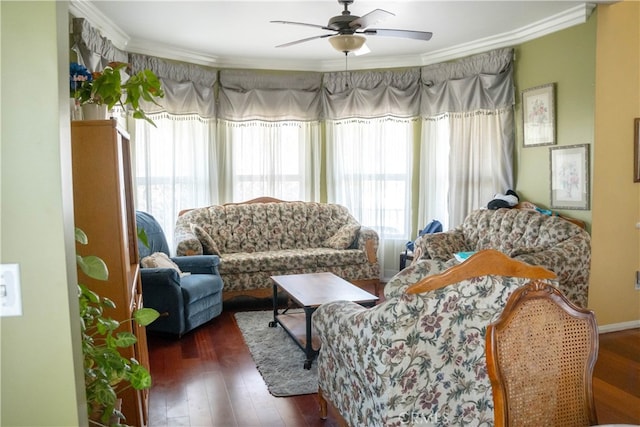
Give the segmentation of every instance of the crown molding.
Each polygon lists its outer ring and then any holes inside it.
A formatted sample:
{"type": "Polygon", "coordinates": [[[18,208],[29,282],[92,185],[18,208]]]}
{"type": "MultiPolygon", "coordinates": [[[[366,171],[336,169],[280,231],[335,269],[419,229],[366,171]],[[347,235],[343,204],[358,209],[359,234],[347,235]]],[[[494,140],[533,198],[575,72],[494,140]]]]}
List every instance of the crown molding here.
{"type": "MultiPolygon", "coordinates": [[[[72,15],[85,18],[104,36],[111,40],[115,46],[128,52],[160,57],[168,59],[220,68],[264,69],[310,71],[342,71],[346,68],[344,58],[328,60],[291,60],[239,57],[222,57],[165,45],[160,47],[155,43],[142,40],[133,40],[121,29],[87,0],[70,0],[69,10],[72,15]]],[[[494,49],[517,45],[586,22],[597,5],[591,3],[584,3],[552,16],[516,30],[435,51],[417,55],[374,57],[360,57],[347,62],[349,70],[389,68],[420,66],[456,59],[494,49]]]]}
{"type": "Polygon", "coordinates": [[[130,41],[129,35],[115,24],[112,20],[107,17],[88,0],[70,0],[69,5],[69,13],[75,17],[81,17],[87,19],[101,34],[112,42],[115,47],[121,50],[128,51],[128,45],[130,41]]]}

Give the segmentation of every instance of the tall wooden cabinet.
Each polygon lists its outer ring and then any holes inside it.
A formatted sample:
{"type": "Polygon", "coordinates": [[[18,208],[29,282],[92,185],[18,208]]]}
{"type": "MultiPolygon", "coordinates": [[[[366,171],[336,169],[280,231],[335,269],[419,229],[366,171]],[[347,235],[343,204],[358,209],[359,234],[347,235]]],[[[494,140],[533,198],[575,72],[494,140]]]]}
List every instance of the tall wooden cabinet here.
{"type": "MultiPolygon", "coordinates": [[[[109,315],[117,320],[131,319],[132,310],[142,307],[142,292],[139,274],[138,252],[129,138],[128,134],[119,128],[115,120],[100,120],[96,121],[72,121],[72,154],[75,225],[88,235],[89,244],[81,249],[85,255],[96,255],[104,260],[109,270],[109,278],[107,282],[83,278],[82,282],[101,296],[110,298],[117,306],[109,315]]],[[[148,408],[148,390],[140,391],[129,388],[122,393],[123,404],[122,408],[127,424],[140,427],[147,426],[148,408]]],[[[149,370],[146,330],[133,322],[127,322],[122,328],[137,335],[138,342],[134,349],[123,349],[123,357],[134,357],[149,370]]]]}

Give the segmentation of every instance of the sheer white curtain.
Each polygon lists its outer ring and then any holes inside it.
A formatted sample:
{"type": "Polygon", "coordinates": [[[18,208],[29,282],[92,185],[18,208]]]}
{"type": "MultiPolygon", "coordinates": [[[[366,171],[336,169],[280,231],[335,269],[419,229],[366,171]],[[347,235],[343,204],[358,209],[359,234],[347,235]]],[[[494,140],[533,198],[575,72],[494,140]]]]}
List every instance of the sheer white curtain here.
{"type": "Polygon", "coordinates": [[[512,186],[512,152],[509,140],[506,136],[513,132],[513,111],[511,107],[493,111],[479,111],[464,113],[447,113],[433,118],[424,118],[421,137],[421,158],[419,216],[424,223],[434,218],[440,220],[446,230],[459,225],[470,211],[485,206],[495,193],[504,192],[512,186]]]}
{"type": "Polygon", "coordinates": [[[283,121],[277,122],[252,121],[238,122],[220,120],[218,126],[218,153],[220,168],[219,176],[221,199],[226,202],[240,202],[263,196],[267,196],[285,200],[320,201],[320,122],[283,121]]]}
{"type": "Polygon", "coordinates": [[[212,184],[216,182],[214,178],[216,159],[213,150],[216,124],[214,119],[204,119],[196,115],[180,116],[163,113],[157,113],[150,116],[158,127],[153,127],[144,120],[135,120],[134,137],[134,156],[136,175],[135,180],[137,209],[151,213],[160,223],[167,238],[169,246],[174,251],[173,237],[176,219],[180,210],[210,205],[217,202],[217,190],[212,184]]]}
{"type": "Polygon", "coordinates": [[[412,156],[415,120],[385,117],[374,119],[358,119],[332,120],[326,122],[327,158],[327,189],[328,201],[346,206],[362,225],[373,228],[379,233],[380,245],[378,256],[384,277],[390,277],[398,272],[398,257],[409,237],[411,225],[411,200],[412,156]]]}
{"type": "Polygon", "coordinates": [[[422,129],[420,150],[421,168],[419,182],[418,221],[420,225],[432,219],[440,220],[446,230],[459,225],[470,211],[485,206],[495,193],[502,193],[513,186],[513,151],[515,142],[514,123],[514,91],[512,75],[513,49],[501,49],[450,63],[438,64],[422,68],[422,81],[423,85],[421,102],[422,129]]]}

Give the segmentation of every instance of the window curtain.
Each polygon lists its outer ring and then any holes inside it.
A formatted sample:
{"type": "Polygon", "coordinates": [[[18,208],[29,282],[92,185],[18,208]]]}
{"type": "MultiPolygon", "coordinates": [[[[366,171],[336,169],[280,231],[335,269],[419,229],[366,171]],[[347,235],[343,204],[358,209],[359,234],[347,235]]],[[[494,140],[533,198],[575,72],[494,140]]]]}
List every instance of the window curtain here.
{"type": "Polygon", "coordinates": [[[82,18],[73,18],[72,23],[72,37],[73,41],[72,50],[78,55],[78,62],[86,67],[91,71],[100,71],[110,62],[127,62],[127,53],[115,47],[111,41],[101,35],[98,30],[92,27],[86,19],[82,18]]]}
{"type": "Polygon", "coordinates": [[[423,67],[421,71],[422,89],[421,105],[422,127],[420,149],[420,160],[421,168],[419,180],[418,219],[420,224],[436,219],[440,220],[446,229],[459,225],[470,211],[485,206],[495,193],[502,193],[513,186],[513,151],[515,142],[514,125],[514,92],[512,72],[513,49],[501,49],[454,62],[423,67]]]}
{"type": "Polygon", "coordinates": [[[214,92],[217,81],[217,71],[207,67],[173,62],[131,53],[129,59],[134,73],[147,68],[155,73],[161,81],[166,96],[158,101],[160,106],[146,102],[142,108],[155,123],[157,128],[142,120],[130,120],[130,129],[134,129],[134,150],[137,206],[155,217],[162,226],[171,249],[175,248],[173,237],[176,219],[181,210],[218,203],[217,172],[218,161],[216,157],[215,143],[216,129],[214,92]]]}
{"type": "Polygon", "coordinates": [[[211,147],[215,132],[215,120],[203,118],[196,115],[174,115],[167,113],[156,113],[149,115],[158,127],[153,126],[142,120],[135,120],[134,156],[135,170],[136,204],[138,209],[149,213],[156,218],[162,227],[171,250],[175,251],[174,236],[175,223],[180,211],[185,209],[206,206],[215,203],[217,197],[214,179],[216,159],[211,157],[212,153],[211,147]]]}
{"type": "Polygon", "coordinates": [[[420,90],[418,69],[397,71],[338,73],[325,74],[323,84],[323,100],[326,115],[327,201],[345,205],[361,224],[376,229],[380,237],[379,260],[383,277],[390,277],[397,272],[399,255],[409,237],[411,226],[411,195],[412,167],[415,119],[418,115],[420,90]]]}
{"type": "Polygon", "coordinates": [[[243,71],[221,70],[220,75],[217,158],[221,159],[219,180],[220,184],[220,196],[223,202],[240,202],[262,196],[268,196],[286,200],[320,201],[320,188],[321,128],[320,124],[321,100],[320,94],[321,78],[320,73],[243,71]]]}

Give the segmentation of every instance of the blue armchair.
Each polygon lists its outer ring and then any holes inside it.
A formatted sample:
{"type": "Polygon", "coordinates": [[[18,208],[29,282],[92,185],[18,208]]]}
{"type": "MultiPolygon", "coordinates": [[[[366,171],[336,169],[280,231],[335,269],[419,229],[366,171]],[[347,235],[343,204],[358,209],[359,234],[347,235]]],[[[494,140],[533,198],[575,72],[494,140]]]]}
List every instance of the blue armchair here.
{"type": "MultiPolygon", "coordinates": [[[[200,255],[170,258],[180,268],[181,272],[191,273],[182,277],[175,268],[140,268],[144,306],[156,309],[161,313],[161,317],[148,326],[147,330],[180,336],[218,316],[222,311],[222,293],[223,283],[218,271],[219,257],[214,255],[200,255]]],[[[140,260],[152,254],[161,252],[169,256],[169,247],[161,227],[154,217],[145,212],[136,211],[137,228],[145,231],[148,241],[148,247],[138,240],[140,260]]]]}

